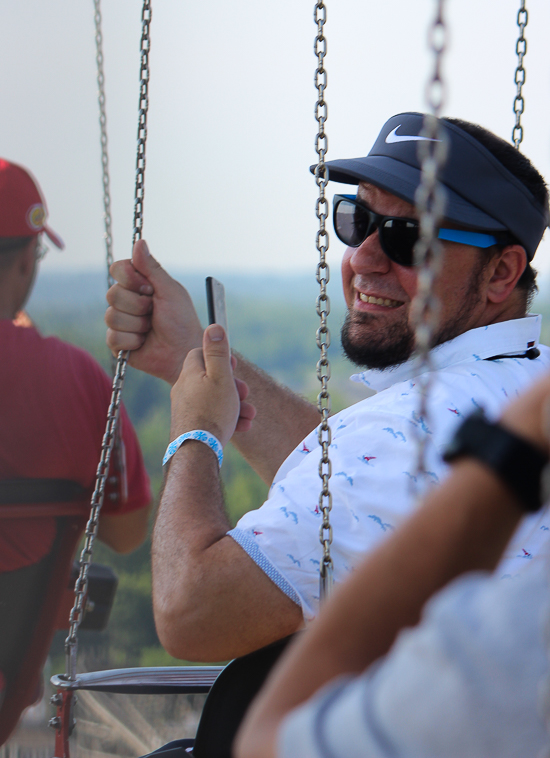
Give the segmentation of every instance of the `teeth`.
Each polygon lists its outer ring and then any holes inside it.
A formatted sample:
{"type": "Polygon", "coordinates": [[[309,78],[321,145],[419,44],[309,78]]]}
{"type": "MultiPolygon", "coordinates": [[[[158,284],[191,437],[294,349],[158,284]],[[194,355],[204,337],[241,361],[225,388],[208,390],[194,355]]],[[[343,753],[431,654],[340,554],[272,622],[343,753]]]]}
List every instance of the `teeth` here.
{"type": "Polygon", "coordinates": [[[385,298],[378,298],[371,296],[364,295],[363,293],[359,293],[359,297],[361,301],[372,304],[382,305],[388,307],[396,307],[402,304],[398,301],[385,298]]]}

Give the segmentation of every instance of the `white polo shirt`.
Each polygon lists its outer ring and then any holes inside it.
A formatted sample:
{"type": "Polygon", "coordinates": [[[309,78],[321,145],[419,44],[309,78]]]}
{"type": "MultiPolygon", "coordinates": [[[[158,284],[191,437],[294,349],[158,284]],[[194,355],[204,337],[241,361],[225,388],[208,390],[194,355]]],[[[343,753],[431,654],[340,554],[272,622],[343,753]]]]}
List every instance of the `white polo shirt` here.
{"type": "MultiPolygon", "coordinates": [[[[440,482],[448,471],[440,456],[460,421],[481,406],[490,418],[496,417],[504,405],[550,368],[550,347],[540,346],[541,355],[534,359],[510,357],[489,361],[489,357],[523,355],[530,348],[538,345],[542,317],[535,315],[471,330],[433,349],[432,354],[434,369],[427,418],[419,417],[418,365],[414,358],[393,369],[367,371],[354,377],[378,393],[331,417],[332,443],[330,447],[332,474],[330,482],[333,504],[330,518],[334,536],[331,550],[335,581],[343,581],[369,550],[391,533],[412,510],[418,500],[413,484],[418,484],[417,491],[440,482]],[[426,438],[427,482],[415,482],[416,441],[419,435],[426,438]]],[[[284,461],[274,479],[267,501],[258,509],[245,514],[229,534],[282,590],[301,607],[306,621],[317,615],[319,598],[319,566],[322,553],[319,538],[321,515],[318,505],[321,486],[319,472],[320,449],[316,429],[284,461]]],[[[546,510],[524,520],[510,544],[500,568],[500,574],[516,575],[533,557],[543,555],[550,519],[546,510]]]]}

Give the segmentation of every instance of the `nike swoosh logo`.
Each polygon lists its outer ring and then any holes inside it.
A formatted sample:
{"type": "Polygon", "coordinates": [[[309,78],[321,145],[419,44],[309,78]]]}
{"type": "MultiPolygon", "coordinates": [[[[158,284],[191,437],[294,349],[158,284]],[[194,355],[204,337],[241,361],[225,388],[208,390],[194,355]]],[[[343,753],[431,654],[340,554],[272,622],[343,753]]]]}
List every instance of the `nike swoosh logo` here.
{"type": "Polygon", "coordinates": [[[434,139],[430,138],[426,138],[421,136],[405,135],[396,135],[397,130],[402,126],[398,125],[388,134],[385,140],[386,144],[391,144],[395,143],[413,141],[436,141],[440,142],[441,140],[434,139]]]}

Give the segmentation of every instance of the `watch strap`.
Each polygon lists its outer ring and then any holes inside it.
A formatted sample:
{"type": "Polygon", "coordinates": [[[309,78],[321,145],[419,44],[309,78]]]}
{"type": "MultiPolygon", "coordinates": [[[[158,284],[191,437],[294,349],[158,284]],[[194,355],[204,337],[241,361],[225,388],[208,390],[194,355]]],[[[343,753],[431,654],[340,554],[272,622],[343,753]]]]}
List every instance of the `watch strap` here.
{"type": "Polygon", "coordinates": [[[488,421],[481,410],[465,419],[443,455],[445,461],[450,462],[464,456],[471,456],[484,463],[495,472],[500,479],[508,485],[519,499],[523,510],[530,512],[538,511],[542,507],[541,482],[542,474],[548,463],[548,456],[528,441],[516,435],[499,424],[488,421]]]}

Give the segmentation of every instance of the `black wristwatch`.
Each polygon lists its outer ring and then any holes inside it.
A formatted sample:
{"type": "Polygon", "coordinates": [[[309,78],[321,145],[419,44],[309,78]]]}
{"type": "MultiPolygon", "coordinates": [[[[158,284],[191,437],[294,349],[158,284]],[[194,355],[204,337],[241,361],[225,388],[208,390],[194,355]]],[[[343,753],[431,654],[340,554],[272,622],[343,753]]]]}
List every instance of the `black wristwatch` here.
{"type": "Polygon", "coordinates": [[[450,462],[464,456],[470,456],[484,463],[492,469],[502,481],[509,485],[519,499],[522,509],[528,512],[535,512],[542,507],[541,476],[548,463],[548,457],[538,448],[498,424],[488,421],[482,411],[478,411],[466,419],[459,428],[443,455],[445,461],[450,462]]]}

